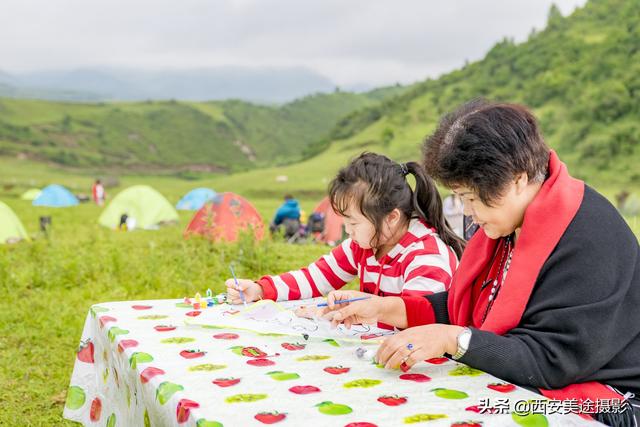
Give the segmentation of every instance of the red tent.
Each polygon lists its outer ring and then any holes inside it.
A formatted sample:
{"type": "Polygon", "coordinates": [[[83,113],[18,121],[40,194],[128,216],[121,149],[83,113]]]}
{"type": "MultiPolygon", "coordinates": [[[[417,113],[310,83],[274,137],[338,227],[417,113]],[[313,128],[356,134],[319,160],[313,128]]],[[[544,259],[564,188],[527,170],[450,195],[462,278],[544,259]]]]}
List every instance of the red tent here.
{"type": "Polygon", "coordinates": [[[191,234],[198,234],[203,235],[213,240],[218,240],[223,239],[229,241],[236,241],[240,231],[251,228],[255,234],[257,239],[262,239],[264,235],[264,223],[260,215],[254,207],[246,200],[240,196],[230,192],[220,194],[210,203],[205,204],[194,216],[183,233],[185,237],[191,234]]]}
{"type": "Polygon", "coordinates": [[[329,198],[325,197],[316,207],[313,212],[316,213],[320,213],[324,215],[324,230],[320,235],[316,237],[316,240],[332,245],[336,245],[344,239],[344,223],[343,218],[334,211],[331,205],[329,198]]]}

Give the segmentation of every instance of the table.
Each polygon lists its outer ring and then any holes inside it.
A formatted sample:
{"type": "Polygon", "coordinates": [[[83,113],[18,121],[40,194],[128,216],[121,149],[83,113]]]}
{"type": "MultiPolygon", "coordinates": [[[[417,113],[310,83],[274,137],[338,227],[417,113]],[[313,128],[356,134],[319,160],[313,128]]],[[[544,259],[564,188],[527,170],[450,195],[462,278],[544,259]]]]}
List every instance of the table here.
{"type": "Polygon", "coordinates": [[[573,414],[545,414],[513,415],[516,406],[544,398],[485,373],[445,358],[433,359],[417,366],[406,374],[377,367],[372,361],[359,359],[354,355],[359,343],[269,333],[191,324],[199,313],[181,300],[153,300],[103,303],[91,307],[85,322],[64,410],[64,417],[87,425],[114,426],[195,426],[199,427],[280,425],[301,426],[391,426],[418,423],[431,426],[501,426],[505,425],[550,426],[600,425],[573,414]]]}

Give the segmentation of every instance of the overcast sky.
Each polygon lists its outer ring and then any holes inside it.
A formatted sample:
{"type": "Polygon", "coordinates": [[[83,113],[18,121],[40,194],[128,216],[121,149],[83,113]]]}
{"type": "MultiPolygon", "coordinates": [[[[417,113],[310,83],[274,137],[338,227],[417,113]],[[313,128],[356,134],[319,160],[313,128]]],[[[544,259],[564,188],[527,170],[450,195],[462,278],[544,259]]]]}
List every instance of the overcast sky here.
{"type": "Polygon", "coordinates": [[[201,68],[225,65],[260,67],[305,66],[341,85],[408,83],[437,75],[461,66],[467,60],[480,59],[495,42],[506,36],[524,41],[533,27],[543,28],[550,4],[556,3],[565,16],[586,0],[247,0],[2,0],[0,15],[0,70],[10,72],[104,66],[152,69],[201,68]]]}

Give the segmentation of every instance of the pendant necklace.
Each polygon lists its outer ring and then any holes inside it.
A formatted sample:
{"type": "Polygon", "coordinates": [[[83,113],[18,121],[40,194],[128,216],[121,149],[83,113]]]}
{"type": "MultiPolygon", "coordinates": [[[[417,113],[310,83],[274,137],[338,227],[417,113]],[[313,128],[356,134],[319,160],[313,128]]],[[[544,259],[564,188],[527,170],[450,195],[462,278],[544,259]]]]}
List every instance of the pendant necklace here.
{"type": "Polygon", "coordinates": [[[487,306],[482,319],[482,323],[484,323],[502,285],[505,281],[510,267],[513,252],[512,235],[511,235],[507,237],[506,236],[504,248],[496,277],[493,282],[489,297],[487,306]],[[502,265],[505,255],[506,257],[506,262],[502,265]],[[502,274],[500,278],[500,269],[502,266],[502,274]]]}

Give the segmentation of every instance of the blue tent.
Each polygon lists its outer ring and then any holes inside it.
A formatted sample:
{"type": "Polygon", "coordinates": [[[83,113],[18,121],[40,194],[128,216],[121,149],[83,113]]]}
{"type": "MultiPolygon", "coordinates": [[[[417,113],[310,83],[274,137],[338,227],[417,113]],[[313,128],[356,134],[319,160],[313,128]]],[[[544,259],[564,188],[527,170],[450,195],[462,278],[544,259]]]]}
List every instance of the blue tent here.
{"type": "Polygon", "coordinates": [[[217,193],[209,188],[197,188],[192,190],[183,197],[176,205],[176,209],[181,210],[198,210],[204,206],[207,202],[211,201],[216,197],[217,193]]]}
{"type": "Polygon", "coordinates": [[[64,187],[56,184],[52,184],[44,188],[41,193],[32,203],[35,206],[60,207],[74,206],[79,204],[78,199],[68,190],[64,187]]]}

